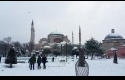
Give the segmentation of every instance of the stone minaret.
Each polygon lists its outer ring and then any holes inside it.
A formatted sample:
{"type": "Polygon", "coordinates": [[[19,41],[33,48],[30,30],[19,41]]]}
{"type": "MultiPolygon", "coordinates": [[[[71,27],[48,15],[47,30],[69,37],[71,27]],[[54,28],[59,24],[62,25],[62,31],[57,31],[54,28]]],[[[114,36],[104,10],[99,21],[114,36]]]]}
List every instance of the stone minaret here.
{"type": "Polygon", "coordinates": [[[32,19],[31,28],[31,34],[30,43],[36,44],[35,43],[35,34],[34,23],[32,19]]]}
{"type": "Polygon", "coordinates": [[[79,46],[81,49],[81,29],[79,24],[79,46]]]}
{"type": "Polygon", "coordinates": [[[112,28],[111,33],[115,33],[115,29],[113,29],[112,28]]]}
{"type": "Polygon", "coordinates": [[[85,67],[85,62],[84,49],[82,49],[81,42],[81,29],[79,24],[79,61],[78,66],[81,67],[85,67]]]}

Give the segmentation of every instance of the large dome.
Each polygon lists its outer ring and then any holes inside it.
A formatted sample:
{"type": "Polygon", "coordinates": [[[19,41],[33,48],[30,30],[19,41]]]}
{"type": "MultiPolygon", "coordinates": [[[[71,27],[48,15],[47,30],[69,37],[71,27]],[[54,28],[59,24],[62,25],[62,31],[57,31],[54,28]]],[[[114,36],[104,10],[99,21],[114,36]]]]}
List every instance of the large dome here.
{"type": "Polygon", "coordinates": [[[105,40],[114,39],[122,39],[124,38],[120,35],[115,33],[110,33],[112,34],[108,34],[105,38],[105,40]]]}
{"type": "Polygon", "coordinates": [[[111,32],[113,33],[108,34],[105,38],[105,40],[116,39],[122,39],[124,38],[120,35],[116,33],[115,32],[113,28],[111,32]]]}
{"type": "Polygon", "coordinates": [[[53,31],[55,32],[52,32],[48,35],[63,35],[64,37],[64,35],[57,31],[53,31]]]}

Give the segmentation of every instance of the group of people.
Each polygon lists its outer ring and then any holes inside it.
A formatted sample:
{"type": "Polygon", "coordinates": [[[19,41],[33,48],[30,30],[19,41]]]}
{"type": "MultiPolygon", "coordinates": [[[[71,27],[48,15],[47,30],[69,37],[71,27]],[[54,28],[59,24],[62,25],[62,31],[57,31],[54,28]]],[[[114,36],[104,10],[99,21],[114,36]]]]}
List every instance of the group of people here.
{"type": "Polygon", "coordinates": [[[37,61],[38,67],[38,69],[41,69],[41,63],[43,63],[43,69],[47,69],[46,68],[47,57],[44,55],[42,55],[42,58],[40,54],[36,60],[36,57],[34,53],[29,60],[28,63],[29,61],[29,67],[31,71],[33,69],[34,71],[34,66],[37,61]]]}

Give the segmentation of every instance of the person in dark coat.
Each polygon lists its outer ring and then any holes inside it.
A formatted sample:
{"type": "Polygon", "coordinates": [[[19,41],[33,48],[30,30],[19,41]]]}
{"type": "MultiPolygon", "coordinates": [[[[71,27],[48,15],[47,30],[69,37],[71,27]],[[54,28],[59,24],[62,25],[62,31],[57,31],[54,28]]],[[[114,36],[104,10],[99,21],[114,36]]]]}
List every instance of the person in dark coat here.
{"type": "Polygon", "coordinates": [[[117,57],[116,51],[115,51],[113,63],[118,64],[117,57]]]}
{"type": "Polygon", "coordinates": [[[39,55],[37,59],[38,69],[42,68],[41,67],[41,65],[42,59],[40,55],[39,55]]]}
{"type": "Polygon", "coordinates": [[[32,70],[33,69],[34,71],[34,65],[36,62],[36,58],[34,53],[33,55],[29,60],[30,66],[30,70],[32,70]]]}
{"type": "Polygon", "coordinates": [[[42,60],[43,65],[43,69],[46,69],[46,65],[47,59],[45,55],[43,55],[42,60]]]}
{"type": "Polygon", "coordinates": [[[54,56],[52,59],[52,62],[54,62],[54,56]]]}

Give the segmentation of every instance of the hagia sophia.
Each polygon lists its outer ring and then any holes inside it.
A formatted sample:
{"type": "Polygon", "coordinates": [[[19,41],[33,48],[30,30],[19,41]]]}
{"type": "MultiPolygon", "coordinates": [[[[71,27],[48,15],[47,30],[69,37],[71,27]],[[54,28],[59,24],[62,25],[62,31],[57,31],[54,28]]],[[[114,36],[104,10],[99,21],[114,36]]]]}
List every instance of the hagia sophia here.
{"type": "Polygon", "coordinates": [[[69,43],[70,43],[70,39],[69,41],[68,36],[61,33],[57,31],[52,32],[49,34],[48,34],[47,38],[41,38],[38,43],[38,44],[35,44],[35,40],[35,32],[34,23],[32,20],[31,27],[31,34],[30,43],[32,43],[36,45],[35,46],[35,48],[34,46],[35,50],[40,50],[44,48],[44,46],[48,46],[51,47],[55,44],[61,44],[62,42],[69,43]]]}
{"type": "MultiPolygon", "coordinates": [[[[107,35],[106,36],[104,39],[103,41],[102,39],[102,47],[104,51],[104,52],[107,56],[112,57],[114,55],[113,52],[112,48],[115,48],[116,50],[116,54],[117,52],[118,57],[125,57],[125,39],[120,35],[116,33],[115,34],[115,29],[111,29],[111,33],[107,35]]],[[[52,33],[48,34],[47,38],[41,38],[38,43],[39,44],[35,44],[35,48],[39,50],[45,46],[53,47],[52,46],[56,43],[57,44],[63,43],[61,42],[71,43],[71,41],[69,40],[67,35],[62,35],[64,34],[57,32],[59,31],[54,31],[56,32],[50,32],[52,33]]],[[[31,29],[31,37],[30,42],[34,43],[35,39],[35,33],[34,24],[32,20],[31,29]]],[[[72,39],[74,38],[72,34],[72,39]]]]}
{"type": "Polygon", "coordinates": [[[48,46],[52,47],[55,43],[58,44],[60,44],[62,42],[70,43],[70,39],[69,41],[68,36],[66,36],[56,31],[55,32],[51,32],[48,36],[47,38],[41,38],[39,41],[38,45],[36,45],[40,48],[43,48],[44,46],[48,46]]]}

